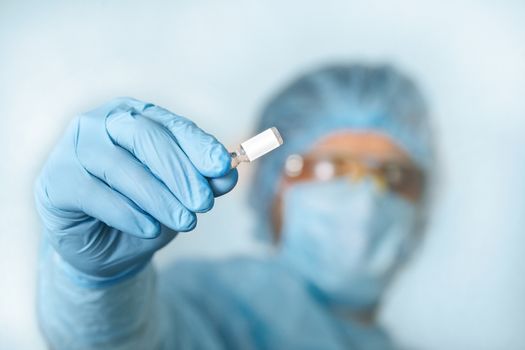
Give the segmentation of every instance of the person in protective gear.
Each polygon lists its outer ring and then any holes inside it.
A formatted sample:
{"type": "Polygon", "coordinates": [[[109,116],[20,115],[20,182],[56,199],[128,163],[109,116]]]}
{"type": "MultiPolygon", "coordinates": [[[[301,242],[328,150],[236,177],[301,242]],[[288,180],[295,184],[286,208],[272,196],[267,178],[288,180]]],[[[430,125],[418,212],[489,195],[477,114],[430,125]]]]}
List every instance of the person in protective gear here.
{"type": "Polygon", "coordinates": [[[390,338],[375,322],[374,313],[391,278],[412,251],[423,229],[428,206],[430,175],[433,165],[432,136],[425,104],[419,91],[410,79],[389,66],[333,65],[303,75],[272,98],[263,112],[257,127],[259,131],[276,125],[285,140],[284,146],[259,160],[250,198],[257,214],[257,236],[275,243],[277,252],[266,257],[241,257],[224,260],[185,260],[157,274],[151,263],[152,256],[181,232],[190,231],[196,226],[196,214],[212,210],[214,198],[230,191],[237,182],[237,171],[230,169],[230,156],[223,145],[189,120],[153,104],[123,97],[75,118],[51,154],[35,184],[36,205],[44,226],[39,270],[38,311],[41,328],[52,349],[251,349],[383,349],[396,348],[390,338]]]}

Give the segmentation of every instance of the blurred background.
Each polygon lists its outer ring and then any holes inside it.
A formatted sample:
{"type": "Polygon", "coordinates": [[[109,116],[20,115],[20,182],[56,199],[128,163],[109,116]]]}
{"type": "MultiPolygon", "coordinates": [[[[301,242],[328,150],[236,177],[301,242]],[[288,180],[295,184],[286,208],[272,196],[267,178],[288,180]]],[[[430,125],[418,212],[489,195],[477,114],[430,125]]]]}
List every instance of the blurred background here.
{"type": "MultiPolygon", "coordinates": [[[[249,1],[231,0],[155,1],[10,1],[0,1],[0,349],[43,349],[35,314],[35,296],[37,253],[40,228],[32,197],[32,183],[55,141],[73,116],[117,96],[131,96],[158,104],[191,118],[231,148],[251,135],[259,109],[270,95],[284,83],[304,71],[333,61],[390,62],[411,75],[421,86],[429,99],[438,135],[441,168],[435,208],[428,233],[420,251],[390,291],[380,318],[400,344],[411,349],[525,349],[525,54],[525,1],[423,1],[413,0],[381,1],[249,1]]],[[[252,236],[251,215],[244,203],[249,184],[250,165],[240,167],[240,183],[233,193],[218,200],[214,211],[201,217],[196,231],[180,236],[156,257],[159,267],[189,255],[224,257],[233,254],[256,253],[265,249],[252,236]]]]}

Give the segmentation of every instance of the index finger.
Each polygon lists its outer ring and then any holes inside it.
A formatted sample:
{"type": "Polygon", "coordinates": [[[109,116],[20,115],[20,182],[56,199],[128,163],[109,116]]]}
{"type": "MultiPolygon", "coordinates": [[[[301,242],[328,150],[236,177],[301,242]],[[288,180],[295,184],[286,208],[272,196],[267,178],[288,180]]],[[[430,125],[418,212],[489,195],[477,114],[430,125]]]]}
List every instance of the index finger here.
{"type": "Polygon", "coordinates": [[[223,176],[230,170],[231,156],[224,146],[213,136],[207,133],[200,128],[193,122],[181,116],[175,114],[161,107],[148,103],[140,114],[162,125],[170,131],[181,148],[193,164],[202,175],[213,178],[223,176]]]}

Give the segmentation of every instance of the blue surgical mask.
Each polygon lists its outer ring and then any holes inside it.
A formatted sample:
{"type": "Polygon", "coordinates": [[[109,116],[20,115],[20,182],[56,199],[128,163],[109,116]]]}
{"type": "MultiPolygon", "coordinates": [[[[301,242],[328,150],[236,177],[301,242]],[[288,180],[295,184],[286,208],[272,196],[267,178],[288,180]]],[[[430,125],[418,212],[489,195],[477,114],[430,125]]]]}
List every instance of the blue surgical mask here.
{"type": "Polygon", "coordinates": [[[335,305],[342,305],[358,310],[364,310],[376,304],[385,288],[389,278],[405,253],[412,237],[415,221],[415,207],[409,202],[392,193],[381,190],[369,179],[354,183],[346,179],[338,179],[330,182],[311,182],[294,185],[284,194],[284,218],[282,234],[282,257],[286,264],[301,275],[326,302],[335,305]]]}

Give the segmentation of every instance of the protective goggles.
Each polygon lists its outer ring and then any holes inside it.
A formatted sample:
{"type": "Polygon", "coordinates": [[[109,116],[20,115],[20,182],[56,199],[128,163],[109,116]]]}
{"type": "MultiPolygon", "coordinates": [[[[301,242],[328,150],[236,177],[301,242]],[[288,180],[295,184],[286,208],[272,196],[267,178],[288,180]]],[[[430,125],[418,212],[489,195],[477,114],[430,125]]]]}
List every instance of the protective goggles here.
{"type": "Polygon", "coordinates": [[[389,160],[387,161],[375,159],[371,157],[362,157],[349,154],[334,154],[312,155],[303,156],[296,154],[292,154],[286,159],[284,170],[286,182],[291,183],[307,181],[327,181],[336,178],[345,177],[354,182],[362,181],[365,178],[371,178],[380,190],[393,192],[413,200],[418,200],[421,196],[424,186],[424,175],[416,166],[406,161],[400,160],[389,160]]]}

